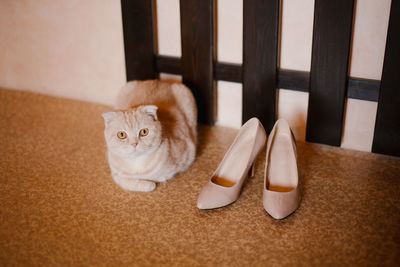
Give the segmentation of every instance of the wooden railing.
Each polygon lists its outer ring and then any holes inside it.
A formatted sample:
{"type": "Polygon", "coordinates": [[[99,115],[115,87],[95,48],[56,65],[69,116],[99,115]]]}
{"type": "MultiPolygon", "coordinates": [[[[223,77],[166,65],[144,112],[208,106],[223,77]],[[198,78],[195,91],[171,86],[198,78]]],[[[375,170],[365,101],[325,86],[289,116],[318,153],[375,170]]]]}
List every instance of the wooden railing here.
{"type": "Polygon", "coordinates": [[[308,113],[306,135],[307,141],[339,146],[341,141],[346,97],[378,102],[378,107],[372,151],[387,154],[400,156],[400,77],[400,40],[400,1],[392,1],[382,80],[369,80],[348,76],[349,61],[354,11],[354,0],[316,0],[315,5],[311,72],[278,69],[278,52],[280,12],[280,0],[243,0],[243,64],[233,64],[216,61],[214,57],[214,0],[180,0],[182,57],[178,58],[157,55],[155,47],[153,8],[153,0],[121,0],[123,21],[127,80],[152,79],[158,77],[158,73],[162,72],[182,75],[183,82],[191,88],[196,99],[199,111],[199,122],[213,124],[215,120],[215,79],[243,83],[243,121],[255,116],[260,119],[267,131],[271,129],[276,119],[276,88],[282,88],[309,93],[308,113]]]}

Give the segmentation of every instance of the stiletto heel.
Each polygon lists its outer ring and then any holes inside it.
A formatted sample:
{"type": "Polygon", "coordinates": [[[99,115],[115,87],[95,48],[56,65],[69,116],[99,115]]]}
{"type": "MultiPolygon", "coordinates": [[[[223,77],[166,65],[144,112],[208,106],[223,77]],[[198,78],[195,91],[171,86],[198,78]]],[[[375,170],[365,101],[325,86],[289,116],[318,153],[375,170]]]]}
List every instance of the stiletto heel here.
{"type": "Polygon", "coordinates": [[[211,179],[206,183],[199,195],[197,205],[199,209],[210,209],[222,207],[232,203],[238,199],[243,184],[247,177],[254,175],[254,162],[257,156],[266,143],[266,134],[264,129],[260,122],[257,118],[252,118],[243,125],[239,131],[239,132],[211,179]]]}
{"type": "Polygon", "coordinates": [[[269,136],[267,146],[265,171],[264,176],[263,204],[266,211],[275,219],[283,219],[295,211],[299,207],[300,201],[299,176],[298,174],[296,145],[294,137],[288,124],[284,119],[280,119],[275,124],[269,136]]]}
{"type": "Polygon", "coordinates": [[[251,166],[248,173],[248,177],[250,178],[254,177],[255,173],[255,161],[251,166]]]}

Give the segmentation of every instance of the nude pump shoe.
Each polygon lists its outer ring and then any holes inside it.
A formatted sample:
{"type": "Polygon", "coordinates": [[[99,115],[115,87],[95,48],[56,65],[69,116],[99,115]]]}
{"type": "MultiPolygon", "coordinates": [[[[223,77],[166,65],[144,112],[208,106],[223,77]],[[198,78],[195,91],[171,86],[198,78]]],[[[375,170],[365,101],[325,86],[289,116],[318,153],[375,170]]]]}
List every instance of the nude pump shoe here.
{"type": "Polygon", "coordinates": [[[254,162],[257,156],[266,143],[266,133],[260,121],[256,118],[252,118],[245,123],[241,128],[233,143],[232,144],[210,180],[205,185],[200,193],[197,203],[197,207],[200,209],[212,209],[222,207],[230,204],[238,199],[242,186],[250,171],[251,175],[254,175],[254,162]]]}
{"type": "Polygon", "coordinates": [[[295,140],[288,124],[284,119],[280,119],[275,124],[269,136],[267,146],[265,171],[264,176],[263,204],[266,211],[275,219],[283,219],[295,211],[299,207],[300,199],[299,178],[297,164],[297,153],[295,140]]]}

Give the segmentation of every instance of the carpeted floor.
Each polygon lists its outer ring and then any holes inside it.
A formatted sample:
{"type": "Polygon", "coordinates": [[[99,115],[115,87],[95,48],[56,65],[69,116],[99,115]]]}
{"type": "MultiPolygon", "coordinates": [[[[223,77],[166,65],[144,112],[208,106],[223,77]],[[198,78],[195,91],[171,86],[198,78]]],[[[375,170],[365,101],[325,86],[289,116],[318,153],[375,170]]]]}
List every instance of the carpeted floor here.
{"type": "Polygon", "coordinates": [[[189,170],[166,183],[159,184],[155,192],[147,193],[127,192],[116,186],[111,179],[105,156],[105,144],[103,138],[103,121],[100,114],[110,108],[104,106],[28,93],[0,89],[0,266],[25,265],[36,266],[71,265],[115,266],[126,265],[228,266],[331,265],[339,266],[356,265],[400,265],[400,158],[353,151],[307,143],[298,143],[299,163],[304,182],[303,201],[297,212],[282,221],[273,220],[263,209],[262,198],[264,155],[259,155],[256,176],[247,182],[238,201],[225,208],[203,212],[196,208],[197,196],[203,184],[208,180],[238,131],[226,128],[199,126],[200,142],[196,161],[189,170]]]}

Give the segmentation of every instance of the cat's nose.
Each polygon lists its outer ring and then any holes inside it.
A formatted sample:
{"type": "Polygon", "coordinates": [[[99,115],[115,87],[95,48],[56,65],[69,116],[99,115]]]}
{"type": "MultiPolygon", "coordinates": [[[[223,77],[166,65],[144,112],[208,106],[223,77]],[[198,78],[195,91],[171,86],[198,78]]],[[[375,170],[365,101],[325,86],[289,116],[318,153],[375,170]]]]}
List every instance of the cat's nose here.
{"type": "Polygon", "coordinates": [[[134,142],[131,144],[135,149],[136,147],[138,143],[139,142],[134,142]]]}

